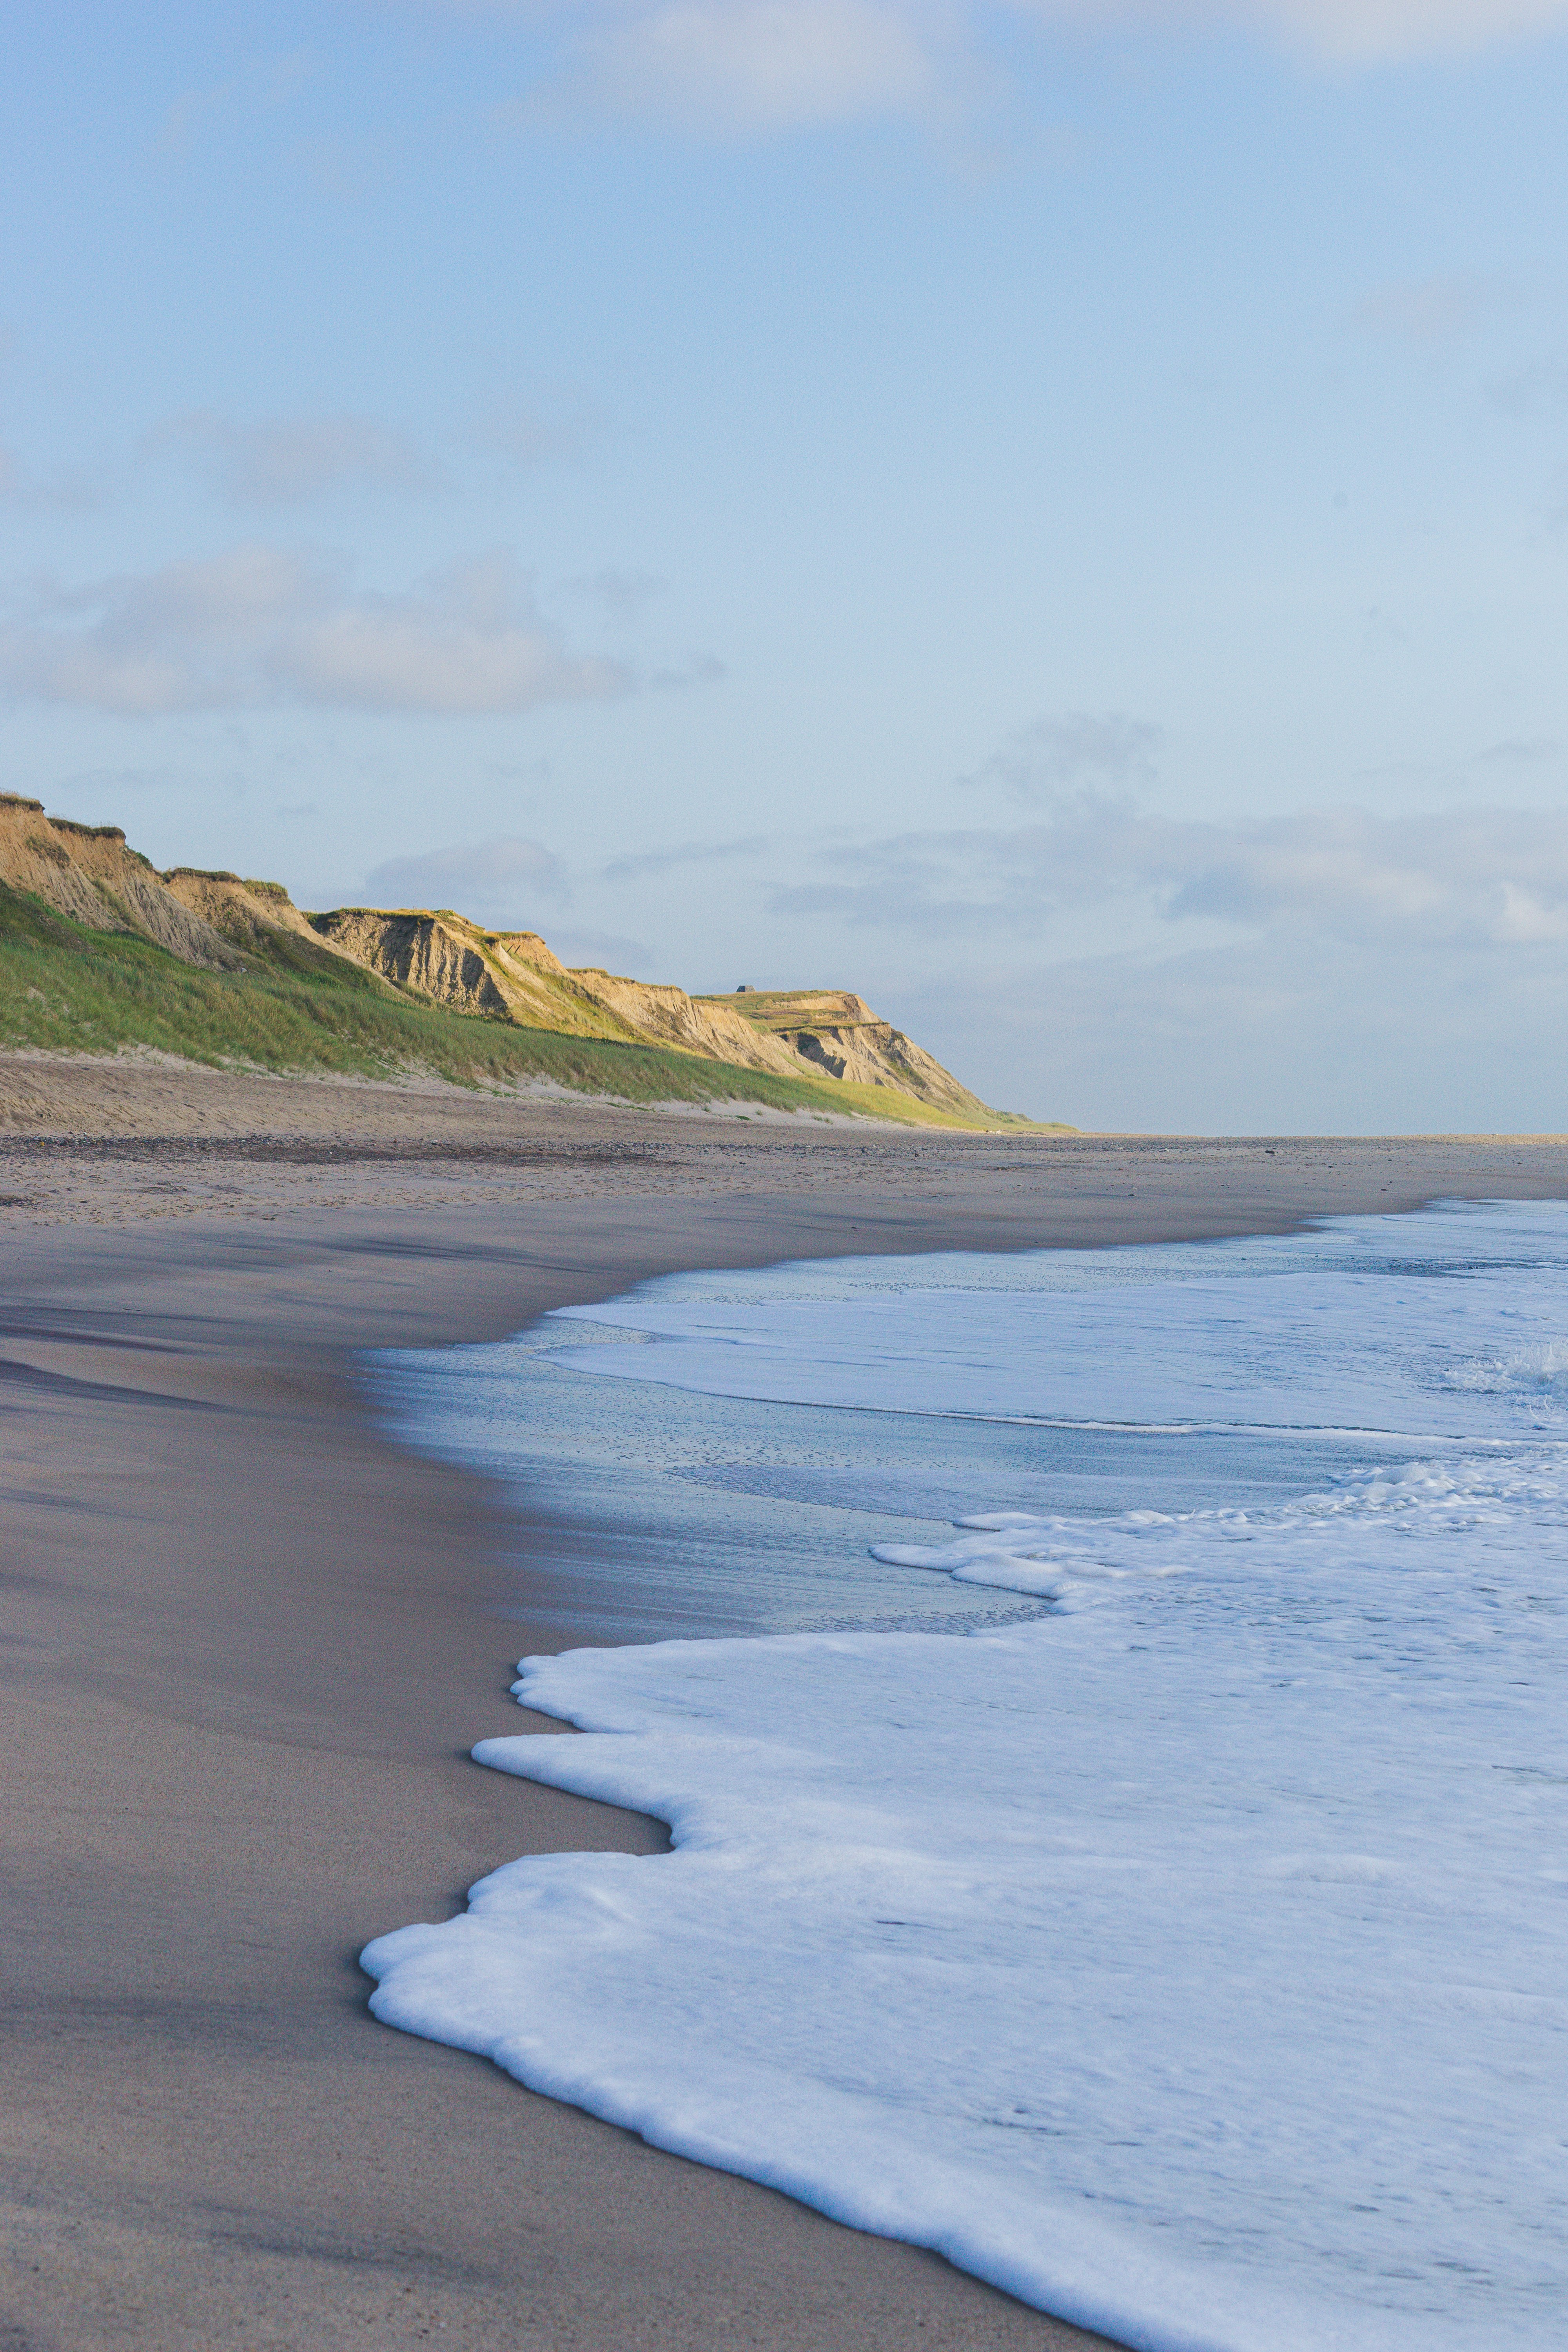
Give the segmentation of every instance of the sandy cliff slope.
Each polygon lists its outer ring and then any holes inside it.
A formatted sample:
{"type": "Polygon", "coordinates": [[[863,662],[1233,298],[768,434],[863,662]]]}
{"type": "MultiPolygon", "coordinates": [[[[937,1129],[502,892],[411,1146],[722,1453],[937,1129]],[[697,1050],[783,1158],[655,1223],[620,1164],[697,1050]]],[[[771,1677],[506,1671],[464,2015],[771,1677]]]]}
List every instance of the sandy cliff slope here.
{"type": "Polygon", "coordinates": [[[848,1083],[891,1087],[957,1115],[986,1111],[986,1107],[926,1051],[879,1015],[856,993],[840,991],[765,992],[746,990],[726,997],[698,1000],[716,1019],[727,1013],[786,1046],[796,1072],[804,1061],[814,1073],[848,1083]]]}
{"type": "Polygon", "coordinates": [[[739,992],[729,997],[694,997],[677,985],[645,982],[597,968],[564,969],[538,934],[489,934],[452,913],[342,909],[310,919],[321,935],[384,975],[458,1009],[517,1020],[524,1024],[662,1045],[746,1068],[862,1087],[889,1088],[959,1118],[994,1116],[931,1055],[848,991],[739,992]]]}
{"type": "Polygon", "coordinates": [[[719,1002],[693,998],[678,986],[646,983],[594,968],[578,970],[573,976],[602,1004],[639,1034],[681,1049],[750,1067],[772,1069],[785,1075],[801,1076],[798,1061],[787,1049],[719,1002]]]}
{"type": "Polygon", "coordinates": [[[623,1021],[563,967],[537,933],[489,933],[451,911],[340,909],[309,919],[321,939],[390,980],[454,1009],[564,1034],[637,1042],[645,1033],[623,1021]]]}
{"type": "Polygon", "coordinates": [[[234,969],[241,960],[205,919],[174,894],[147,859],[127,847],[123,830],[111,826],[91,827],[45,814],[41,802],[9,793],[0,795],[0,882],[38,898],[90,929],[140,934],[186,963],[205,969],[234,969]]]}
{"type": "MultiPolygon", "coordinates": [[[[323,942],[304,913],[294,906],[283,885],[259,879],[244,879],[234,873],[177,867],[161,877],[165,888],[185,908],[236,948],[251,955],[276,961],[280,940],[286,940],[319,957],[323,951],[323,942]]],[[[325,942],[326,952],[339,953],[325,942]]]]}
{"type": "MultiPolygon", "coordinates": [[[[89,826],[47,814],[37,800],[0,793],[0,884],[16,895],[13,908],[37,901],[89,929],[146,940],[184,966],[217,974],[340,975],[353,966],[359,988],[492,1023],[584,1041],[659,1049],[738,1070],[843,1089],[846,1109],[865,1110],[864,1090],[890,1091],[926,1116],[994,1126],[1001,1120],[933,1058],[849,991],[814,991],[693,997],[679,986],[649,983],[599,969],[567,970],[536,931],[489,930],[448,909],[342,908],[316,914],[297,908],[281,884],[183,866],[159,873],[116,826],[89,826]]],[[[257,996],[251,1026],[278,1019],[257,996]]]]}
{"type": "Polygon", "coordinates": [[[537,933],[489,933],[452,912],[344,908],[308,919],[320,937],[390,980],[456,1009],[576,1034],[650,1043],[746,1068],[862,1087],[890,1088],[955,1117],[995,1116],[927,1052],[848,991],[739,992],[725,997],[693,997],[679,986],[645,982],[599,968],[566,969],[537,933]]]}

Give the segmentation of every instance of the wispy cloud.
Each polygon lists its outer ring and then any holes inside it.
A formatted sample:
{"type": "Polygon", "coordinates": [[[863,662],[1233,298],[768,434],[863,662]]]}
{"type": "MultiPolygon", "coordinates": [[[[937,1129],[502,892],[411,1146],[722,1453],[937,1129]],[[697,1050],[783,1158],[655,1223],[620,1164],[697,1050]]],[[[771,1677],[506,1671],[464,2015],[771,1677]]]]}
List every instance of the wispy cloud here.
{"type": "Polygon", "coordinates": [[[648,604],[666,592],[668,583],[660,575],[644,571],[603,567],[595,572],[575,574],[560,583],[564,590],[596,601],[616,620],[626,624],[637,618],[648,604]]]}
{"type": "Polygon", "coordinates": [[[231,80],[197,89],[188,89],[180,93],[168,108],[156,143],[157,151],[166,156],[183,155],[190,150],[196,128],[220,113],[232,99],[237,85],[231,80]]]}
{"type": "Polygon", "coordinates": [[[1021,730],[962,782],[967,785],[998,785],[1021,801],[1037,801],[1085,784],[1120,786],[1147,779],[1152,772],[1153,756],[1162,740],[1162,730],[1153,724],[1118,714],[1071,713],[1041,719],[1021,730]]]}
{"type": "Polygon", "coordinates": [[[529,398],[514,397],[492,400],[482,410],[467,436],[474,448],[513,465],[531,467],[553,462],[580,462],[609,433],[611,422],[580,389],[563,387],[529,398]]]}
{"type": "Polygon", "coordinates": [[[310,51],[299,50],[269,58],[254,57],[242,70],[220,82],[180,92],[169,105],[154,149],[165,158],[185,155],[203,132],[210,132],[232,109],[274,109],[285,106],[315,74],[316,62],[310,51]]]}
{"type": "Polygon", "coordinates": [[[1246,929],[1284,929],[1350,940],[1502,946],[1568,940],[1568,812],[1463,808],[1389,819],[1352,808],[1325,809],[1268,820],[1226,824],[1171,819],[1088,793],[1060,803],[1046,823],[1007,830],[912,834],[822,854],[832,874],[773,889],[773,910],[955,940],[1011,934],[1046,946],[1052,919],[1119,901],[1136,904],[1175,926],[1200,919],[1246,929]]]}
{"type": "Polygon", "coordinates": [[[1487,746],[1471,755],[1465,764],[1473,769],[1502,768],[1510,769],[1526,768],[1561,760],[1563,748],[1558,739],[1543,737],[1506,739],[1487,746]]]}
{"type": "Polygon", "coordinates": [[[954,12],[898,0],[656,0],[656,4],[610,11],[580,37],[578,71],[597,98],[626,111],[665,113],[710,128],[766,129],[925,111],[936,89],[937,55],[954,12]]]}
{"type": "Polygon", "coordinates": [[[1330,943],[1304,957],[1290,939],[1161,954],[1104,954],[1031,966],[1019,957],[998,968],[974,963],[922,986],[919,977],[897,997],[899,1021],[990,1100],[1089,1126],[1134,1130],[1309,1133],[1554,1129],[1562,1128],[1563,1025],[1552,1009],[1562,996],[1563,948],[1547,944],[1487,956],[1394,942],[1330,943]]]}
{"type": "Polygon", "coordinates": [[[473,843],[451,845],[384,861],[370,871],[365,883],[367,902],[382,906],[448,907],[479,921],[524,925],[531,905],[541,898],[557,905],[571,897],[566,868],[561,859],[539,842],[524,837],[501,836],[473,843]]]}
{"type": "Polygon", "coordinates": [[[1167,910],[1173,919],[1205,914],[1245,923],[1289,923],[1356,938],[1416,937],[1431,942],[1508,945],[1568,938],[1568,817],[1552,811],[1464,810],[1388,820],[1352,809],[1311,814],[1226,833],[1221,827],[1182,828],[1199,836],[1179,845],[1167,910]]]}
{"type": "MultiPolygon", "coordinates": [[[[1069,23],[1095,29],[1124,29],[1131,26],[1175,34],[1225,27],[1271,37],[1309,54],[1331,60],[1363,64],[1473,51],[1546,33],[1568,23],[1568,0],[1012,0],[1013,9],[1049,23],[1069,23]]],[[[977,8],[976,15],[999,13],[977,8]]]]}
{"type": "Polygon", "coordinates": [[[171,420],[148,436],[142,447],[150,456],[169,450],[190,460],[230,505],[270,509],[301,503],[343,488],[371,488],[426,493],[442,487],[441,468],[408,435],[374,417],[349,414],[239,422],[210,411],[195,411],[171,420]]]}
{"type": "Polygon", "coordinates": [[[1458,273],[1439,273],[1416,279],[1394,281],[1371,289],[1353,307],[1351,322],[1362,331],[1433,348],[1456,341],[1517,303],[1516,289],[1500,278],[1458,273]]]}
{"type": "Polygon", "coordinates": [[[1549,32],[1568,23],[1566,0],[1236,0],[1224,12],[1243,23],[1279,31],[1306,48],[1333,58],[1367,62],[1476,51],[1549,32]]]}
{"type": "Polygon", "coordinates": [[[35,583],[15,595],[0,631],[0,677],[16,696],[133,715],[287,704],[455,715],[522,711],[547,702],[618,698],[637,683],[625,664],[570,651],[535,605],[528,581],[504,551],[468,559],[396,593],[354,588],[342,559],[254,545],[139,574],[122,574],[72,589],[35,583]]]}
{"type": "Polygon", "coordinates": [[[550,943],[563,963],[569,966],[605,968],[618,973],[646,974],[658,967],[658,960],[654,950],[644,941],[622,934],[596,929],[552,929],[550,943]]]}
{"type": "Polygon", "coordinates": [[[0,445],[0,504],[16,512],[53,514],[91,511],[108,503],[108,483],[105,476],[84,467],[61,468],[44,475],[28,466],[15,450],[0,445]]]}
{"type": "Polygon", "coordinates": [[[1486,388],[1488,400],[1504,415],[1521,416],[1539,413],[1556,414],[1568,407],[1568,360],[1556,356],[1534,361],[1490,383],[1486,388]]]}
{"type": "Polygon", "coordinates": [[[1471,51],[1548,34],[1568,24],[1568,0],[530,0],[528,17],[554,42],[554,68],[516,110],[527,116],[542,102],[665,118],[702,133],[725,136],[894,118],[917,119],[950,114],[955,99],[998,87],[1016,71],[1018,30],[1080,38],[1142,31],[1176,38],[1241,33],[1325,62],[1368,66],[1471,51]]]}
{"type": "Polygon", "coordinates": [[[601,879],[615,883],[645,879],[678,867],[748,859],[764,855],[770,845],[766,836],[755,835],[718,843],[689,842],[664,849],[630,855],[612,860],[601,869],[601,879]]]}
{"type": "Polygon", "coordinates": [[[692,652],[679,665],[665,667],[647,674],[646,683],[650,688],[661,691],[678,691],[721,683],[729,675],[727,666],[718,657],[709,653],[692,652]]]}
{"type": "MultiPolygon", "coordinates": [[[[42,471],[12,448],[0,445],[0,502],[22,511],[65,511],[102,507],[141,470],[175,463],[188,469],[222,504],[239,511],[281,510],[357,491],[423,499],[499,480],[552,461],[581,458],[604,430],[603,421],[579,399],[564,395],[549,411],[510,404],[487,409],[477,421],[437,437],[446,446],[439,451],[402,427],[373,415],[350,412],[241,419],[208,408],[168,417],[99,464],[42,471]]],[[[651,575],[610,569],[564,583],[628,610],[664,583],[651,575]]]]}

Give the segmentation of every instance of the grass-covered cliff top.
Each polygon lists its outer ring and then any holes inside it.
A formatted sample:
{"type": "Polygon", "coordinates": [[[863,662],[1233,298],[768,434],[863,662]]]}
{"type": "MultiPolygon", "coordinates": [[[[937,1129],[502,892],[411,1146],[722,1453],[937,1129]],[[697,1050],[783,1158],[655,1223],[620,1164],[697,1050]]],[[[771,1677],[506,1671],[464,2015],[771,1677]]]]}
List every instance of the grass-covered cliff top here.
{"type": "Polygon", "coordinates": [[[386,1078],[422,1070],[467,1086],[510,1086],[539,1080],[632,1101],[748,1101],[787,1111],[873,1117],[909,1125],[951,1127],[967,1124],[887,1087],[815,1083],[650,1045],[568,1035],[453,1012],[403,993],[375,974],[288,932],[269,933],[240,970],[214,971],[193,967],[141,935],[87,928],[38,899],[0,884],[0,1047],[102,1053],[143,1046],[205,1065],[386,1078]]]}

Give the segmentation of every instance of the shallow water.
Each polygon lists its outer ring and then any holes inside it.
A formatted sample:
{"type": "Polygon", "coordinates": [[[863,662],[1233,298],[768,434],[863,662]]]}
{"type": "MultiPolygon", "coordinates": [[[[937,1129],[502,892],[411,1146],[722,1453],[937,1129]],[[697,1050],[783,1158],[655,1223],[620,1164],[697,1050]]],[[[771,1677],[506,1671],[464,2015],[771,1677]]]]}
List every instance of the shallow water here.
{"type": "MultiPolygon", "coordinates": [[[[870,1547],[933,1541],[982,1495],[1026,1510],[1100,1516],[1142,1507],[1178,1510],[1274,1502],[1311,1490],[1369,1461],[1406,1458],[1407,1444],[1364,1431],[1066,1423],[1018,1417],[1015,1394],[956,1413],[933,1402],[934,1374],[916,1370],[922,1403],[902,1411],[881,1395],[890,1380],[910,1386],[908,1367],[886,1362],[867,1310],[950,1316],[960,1278],[986,1280],[972,1305],[1050,1299],[1069,1273],[1098,1293],[1112,1285],[1138,1293],[1160,1264],[1159,1252],[1141,1251],[852,1261],[658,1281],[598,1310],[566,1310],[508,1342],[443,1350],[385,1351],[373,1360],[384,1422],[408,1445],[487,1471],[512,1488],[528,1527],[519,1534],[517,1615],[600,1641],[852,1627],[954,1627],[1035,1613],[875,1559],[870,1547]],[[763,1366],[752,1329],[742,1368],[755,1392],[726,1393],[736,1373],[735,1328],[808,1302],[833,1326],[847,1316],[862,1331],[868,1365],[847,1363],[835,1328],[831,1373],[807,1354],[812,1336],[798,1326],[763,1366]],[[830,1378],[829,1403],[810,1396],[830,1378]]],[[[1185,1254],[1186,1278],[1195,1282],[1215,1259],[1212,1244],[1185,1254]]],[[[973,1381],[984,1341],[970,1341],[965,1375],[973,1381]]]]}
{"type": "Polygon", "coordinates": [[[660,1282],[608,1307],[552,1318],[523,1343],[384,1366],[388,1406],[411,1439],[514,1475],[598,1639],[719,1624],[754,1637],[583,1651],[526,1665],[519,1696],[591,1728],[584,1739],[487,1741],[484,1761],[661,1814],[675,1830],[673,1855],[531,1858],[484,1881],[463,1919],[386,1937],[366,1953],[388,2021],[489,2053],[527,2082],[868,2226],[911,2237],[1046,2307],[1151,2347],[1547,2346],[1568,2333],[1568,1211],[1552,1204],[1348,1222],[1310,1236],[1191,1248],[837,1265],[660,1282]]]}

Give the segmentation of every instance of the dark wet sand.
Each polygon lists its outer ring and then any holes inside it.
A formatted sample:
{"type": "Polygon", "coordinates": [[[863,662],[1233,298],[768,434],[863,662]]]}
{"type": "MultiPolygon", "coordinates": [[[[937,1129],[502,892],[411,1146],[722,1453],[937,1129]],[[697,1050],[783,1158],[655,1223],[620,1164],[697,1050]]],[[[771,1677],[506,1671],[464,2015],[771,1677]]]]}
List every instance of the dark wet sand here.
{"type": "Polygon", "coordinates": [[[1568,1149],[1555,1143],[1054,1145],[726,1127],[608,1112],[474,1107],[439,1137],[381,1102],[391,1136],[341,1124],[325,1176],[309,1139],[251,1135],[220,1164],[191,1137],[0,1144],[5,1272],[0,1345],[5,1921],[0,2095],[0,2347],[1033,2347],[1089,2342],[912,2249],[844,2230],[771,2192],[681,2161],[520,2088],[484,2063],[375,2026],[353,1955],[372,1934],[452,1909],[473,1877],[522,1850],[606,1844],[657,1851],[658,1826],[479,1770],[466,1759],[476,1738],[529,1726],[505,1695],[513,1659],[560,1636],[494,1612],[502,1574],[515,1601],[521,1534],[479,1477],[405,1457],[378,1438],[357,1401],[349,1350],[499,1337],[552,1305],[608,1295],[653,1271],[836,1252],[1154,1239],[1282,1226],[1312,1211],[1404,1207],[1436,1194],[1568,1194],[1568,1149]]]}

